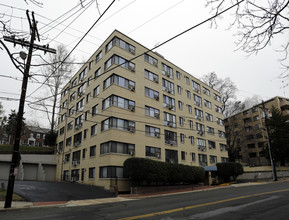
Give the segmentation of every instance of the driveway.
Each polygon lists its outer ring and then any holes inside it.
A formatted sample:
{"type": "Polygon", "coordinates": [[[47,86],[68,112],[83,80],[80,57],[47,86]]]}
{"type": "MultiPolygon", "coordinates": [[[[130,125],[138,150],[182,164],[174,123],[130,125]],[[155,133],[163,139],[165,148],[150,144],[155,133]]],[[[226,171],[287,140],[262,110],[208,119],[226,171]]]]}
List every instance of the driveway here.
{"type": "MultiPolygon", "coordinates": [[[[35,202],[58,201],[81,200],[87,199],[106,198],[115,197],[115,195],[103,189],[102,187],[82,184],[65,182],[53,182],[31,181],[15,181],[14,189],[14,193],[15,193],[25,198],[29,202],[35,202]]],[[[0,180],[0,186],[4,181],[6,189],[8,184],[6,180],[0,180]]]]}

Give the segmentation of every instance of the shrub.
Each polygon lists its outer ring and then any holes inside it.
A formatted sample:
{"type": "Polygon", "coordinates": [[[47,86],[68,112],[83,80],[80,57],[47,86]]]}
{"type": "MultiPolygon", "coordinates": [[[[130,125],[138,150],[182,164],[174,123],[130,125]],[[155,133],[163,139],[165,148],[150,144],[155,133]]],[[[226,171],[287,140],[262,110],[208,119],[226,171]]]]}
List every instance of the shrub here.
{"type": "Polygon", "coordinates": [[[197,167],[189,166],[181,164],[172,164],[164,162],[161,162],[143,158],[128,158],[124,163],[124,176],[131,179],[133,185],[137,186],[142,185],[156,185],[179,184],[189,184],[196,183],[200,182],[204,180],[204,169],[201,167],[197,167]]]}
{"type": "Polygon", "coordinates": [[[243,174],[243,168],[241,164],[239,163],[229,162],[227,163],[217,163],[217,175],[222,178],[223,178],[225,182],[230,181],[230,179],[232,176],[235,181],[236,179],[239,175],[243,174]]]}

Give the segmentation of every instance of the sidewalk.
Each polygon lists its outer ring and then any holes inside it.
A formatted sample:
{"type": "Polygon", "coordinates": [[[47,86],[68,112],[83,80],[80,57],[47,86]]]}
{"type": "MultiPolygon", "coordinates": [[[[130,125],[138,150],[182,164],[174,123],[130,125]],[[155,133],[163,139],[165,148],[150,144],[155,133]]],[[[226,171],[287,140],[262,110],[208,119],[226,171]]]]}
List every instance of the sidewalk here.
{"type": "Polygon", "coordinates": [[[59,201],[41,202],[12,202],[11,208],[5,209],[4,206],[5,202],[0,200],[0,212],[5,211],[23,209],[41,207],[67,207],[80,206],[100,204],[107,203],[118,202],[129,201],[138,199],[145,198],[160,196],[166,196],[176,194],[195,192],[205,191],[218,189],[222,188],[233,187],[240,187],[244,186],[262,184],[266,184],[266,182],[248,182],[250,183],[227,184],[215,186],[199,186],[192,189],[187,189],[163,192],[156,193],[142,194],[121,194],[117,197],[111,198],[93,199],[83,200],[59,201]]]}

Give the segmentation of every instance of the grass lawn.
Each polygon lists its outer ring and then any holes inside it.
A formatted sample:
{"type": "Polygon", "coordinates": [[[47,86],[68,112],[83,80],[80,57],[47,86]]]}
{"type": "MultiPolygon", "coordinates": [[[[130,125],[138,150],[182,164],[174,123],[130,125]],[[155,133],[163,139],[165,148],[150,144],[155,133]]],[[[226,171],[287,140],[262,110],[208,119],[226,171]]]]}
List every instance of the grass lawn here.
{"type": "MultiPolygon", "coordinates": [[[[12,200],[15,201],[26,201],[24,198],[16,194],[13,194],[13,196],[12,200]]],[[[0,189],[0,201],[5,201],[6,196],[6,192],[4,189],[4,191],[0,189]]]]}

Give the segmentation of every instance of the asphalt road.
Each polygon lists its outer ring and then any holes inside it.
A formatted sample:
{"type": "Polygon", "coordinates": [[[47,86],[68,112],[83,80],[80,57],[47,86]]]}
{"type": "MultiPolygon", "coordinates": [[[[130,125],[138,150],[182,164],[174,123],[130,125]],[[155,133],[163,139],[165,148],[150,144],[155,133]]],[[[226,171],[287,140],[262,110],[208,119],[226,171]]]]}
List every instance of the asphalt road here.
{"type": "Polygon", "coordinates": [[[71,219],[122,219],[126,220],[131,219],[154,219],[169,220],[204,219],[208,220],[215,219],[222,219],[238,220],[245,219],[280,220],[288,219],[289,213],[289,182],[278,182],[276,183],[264,184],[242,187],[222,188],[214,190],[173,195],[149,198],[124,202],[101,204],[97,205],[68,207],[38,208],[0,212],[0,216],[1,220],[11,219],[16,220],[30,220],[71,219]]]}
{"type": "MultiPolygon", "coordinates": [[[[23,197],[29,202],[35,202],[58,201],[81,200],[87,199],[106,198],[114,197],[113,194],[105,190],[101,187],[74,183],[64,182],[52,182],[30,181],[16,181],[14,187],[14,192],[23,197]]],[[[0,180],[0,185],[3,181],[5,184],[6,189],[7,187],[7,180],[0,180]]]]}

